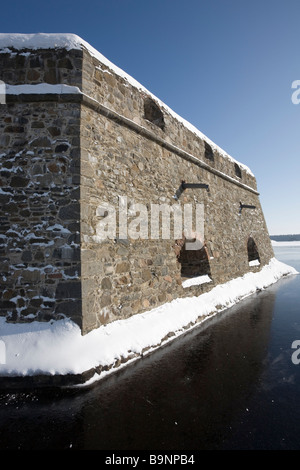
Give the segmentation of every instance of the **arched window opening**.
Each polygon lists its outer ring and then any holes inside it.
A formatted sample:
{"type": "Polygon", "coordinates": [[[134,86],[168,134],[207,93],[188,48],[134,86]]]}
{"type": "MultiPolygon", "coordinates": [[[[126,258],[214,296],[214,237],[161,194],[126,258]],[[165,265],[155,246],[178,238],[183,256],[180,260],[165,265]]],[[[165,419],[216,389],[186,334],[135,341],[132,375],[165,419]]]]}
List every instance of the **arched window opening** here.
{"type": "Polygon", "coordinates": [[[145,98],[144,103],[144,118],[159,127],[163,130],[165,126],[163,114],[161,110],[157,104],[150,98],[145,98]]]}
{"type": "Polygon", "coordinates": [[[260,259],[256,243],[252,237],[249,237],[248,240],[247,244],[248,258],[249,266],[253,266],[261,264],[260,263],[260,259]]]}
{"type": "Polygon", "coordinates": [[[238,178],[242,178],[242,172],[240,167],[236,162],[234,165],[235,170],[235,174],[238,178]]]}
{"type": "Polygon", "coordinates": [[[212,147],[205,141],[204,140],[205,150],[205,158],[206,158],[211,161],[214,162],[214,155],[212,147]]]}
{"type": "Polygon", "coordinates": [[[180,240],[176,240],[175,247],[175,252],[177,256],[177,259],[180,264],[180,268],[183,287],[187,287],[193,285],[197,285],[209,282],[211,282],[210,274],[210,268],[208,251],[205,245],[199,249],[189,249],[188,242],[195,242],[195,240],[190,240],[190,241],[185,238],[180,240]]]}

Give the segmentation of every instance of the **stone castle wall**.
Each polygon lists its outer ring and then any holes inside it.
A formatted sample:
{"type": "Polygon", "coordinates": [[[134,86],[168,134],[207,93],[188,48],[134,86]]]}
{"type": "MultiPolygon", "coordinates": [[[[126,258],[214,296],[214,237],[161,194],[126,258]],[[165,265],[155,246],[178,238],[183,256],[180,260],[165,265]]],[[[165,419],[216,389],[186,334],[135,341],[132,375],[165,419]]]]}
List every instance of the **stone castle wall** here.
{"type": "Polygon", "coordinates": [[[83,334],[102,324],[148,310],[178,297],[199,295],[216,285],[262,267],[274,256],[260,203],[254,176],[242,165],[235,162],[210,142],[191,130],[166,107],[142,88],[131,82],[83,46],[82,50],[72,49],[11,50],[0,55],[0,79],[9,85],[34,85],[19,95],[14,87],[6,97],[6,104],[0,106],[1,126],[0,146],[1,252],[1,284],[0,313],[12,321],[24,321],[56,319],[65,314],[81,325],[83,334]],[[204,208],[204,237],[207,248],[187,254],[184,250],[184,237],[151,238],[149,225],[148,238],[124,238],[116,225],[116,237],[102,241],[97,238],[97,226],[105,221],[105,214],[98,209],[105,204],[119,208],[120,197],[125,200],[129,224],[137,218],[134,204],[142,204],[151,215],[151,205],[173,207],[188,204],[196,211],[197,204],[204,208]],[[181,285],[184,279],[197,273],[200,265],[200,274],[208,274],[212,282],[188,287],[181,285]],[[260,265],[249,266],[249,239],[255,241],[260,265]],[[181,182],[206,184],[209,188],[192,188],[180,190],[181,182]],[[58,93],[55,87],[58,83],[78,88],[82,93],[64,89],[58,93]],[[36,94],[34,86],[46,83],[54,86],[36,94]],[[240,203],[254,207],[241,209],[240,203]]]}

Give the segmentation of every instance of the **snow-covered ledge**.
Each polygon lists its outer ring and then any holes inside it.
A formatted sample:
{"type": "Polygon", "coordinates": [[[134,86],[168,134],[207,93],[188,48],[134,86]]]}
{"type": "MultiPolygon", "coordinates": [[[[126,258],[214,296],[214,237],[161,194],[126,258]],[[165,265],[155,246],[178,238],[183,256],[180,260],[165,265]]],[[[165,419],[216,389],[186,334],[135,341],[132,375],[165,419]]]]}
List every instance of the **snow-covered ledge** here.
{"type": "Polygon", "coordinates": [[[261,265],[260,264],[260,261],[257,259],[250,261],[249,264],[250,267],[257,266],[261,265]]]}
{"type": "Polygon", "coordinates": [[[190,287],[195,285],[199,285],[207,283],[212,282],[211,278],[207,275],[201,275],[203,276],[199,276],[188,279],[182,282],[182,287],[185,288],[190,287]]]}
{"type": "Polygon", "coordinates": [[[266,288],[284,276],[298,274],[295,269],[274,258],[258,272],[250,272],[241,277],[215,287],[210,291],[198,297],[178,299],[147,312],[135,315],[127,319],[116,321],[98,328],[83,336],[78,326],[68,319],[43,323],[35,322],[23,324],[6,323],[5,318],[0,318],[0,383],[10,377],[56,376],[77,375],[90,371],[90,379],[83,385],[88,385],[127,364],[154,350],[187,331],[213,315],[232,306],[249,295],[266,288]]]}
{"type": "Polygon", "coordinates": [[[77,87],[64,84],[55,84],[42,83],[38,84],[34,84],[10,85],[6,84],[5,87],[7,96],[8,95],[33,94],[81,94],[81,90],[77,87]]]}

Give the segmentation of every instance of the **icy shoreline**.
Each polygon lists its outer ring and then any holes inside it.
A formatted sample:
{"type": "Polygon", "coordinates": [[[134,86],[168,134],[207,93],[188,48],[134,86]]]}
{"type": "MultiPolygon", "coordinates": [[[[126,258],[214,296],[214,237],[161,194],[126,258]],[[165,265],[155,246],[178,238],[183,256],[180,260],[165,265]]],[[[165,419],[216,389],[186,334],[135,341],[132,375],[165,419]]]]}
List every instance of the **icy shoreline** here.
{"type": "Polygon", "coordinates": [[[300,241],[279,241],[271,240],[271,242],[272,246],[277,247],[289,247],[300,246],[300,241]]]}
{"type": "Polygon", "coordinates": [[[215,286],[212,290],[197,297],[178,299],[147,312],[133,316],[127,319],[115,321],[90,332],[82,337],[79,327],[70,320],[66,319],[47,323],[34,322],[26,324],[14,324],[6,323],[4,318],[0,318],[0,343],[2,347],[0,354],[0,377],[21,377],[41,375],[51,375],[82,374],[89,370],[104,367],[105,372],[96,373],[90,382],[100,379],[118,367],[131,362],[142,356],[145,352],[149,353],[215,314],[232,306],[246,297],[273,284],[281,278],[288,275],[298,274],[295,269],[273,258],[268,265],[263,267],[261,271],[254,273],[250,272],[239,278],[234,279],[222,285],[215,286]]]}

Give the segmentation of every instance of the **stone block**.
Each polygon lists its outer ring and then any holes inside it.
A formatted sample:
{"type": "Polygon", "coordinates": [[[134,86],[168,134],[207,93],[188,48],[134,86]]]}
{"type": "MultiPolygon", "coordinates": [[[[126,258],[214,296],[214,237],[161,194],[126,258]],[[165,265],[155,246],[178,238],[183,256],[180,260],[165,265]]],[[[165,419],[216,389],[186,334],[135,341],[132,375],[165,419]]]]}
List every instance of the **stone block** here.
{"type": "Polygon", "coordinates": [[[62,207],[59,211],[59,218],[64,221],[67,220],[79,220],[80,216],[80,208],[79,203],[72,203],[64,207],[62,207]]]}
{"type": "Polygon", "coordinates": [[[21,271],[22,284],[23,283],[36,283],[40,281],[41,277],[41,271],[38,269],[27,269],[29,270],[25,270],[21,271]]]}
{"type": "Polygon", "coordinates": [[[11,187],[22,188],[26,187],[29,183],[29,178],[28,178],[21,176],[13,176],[10,183],[11,187]]]}
{"type": "Polygon", "coordinates": [[[119,263],[118,263],[116,267],[115,271],[117,274],[120,273],[124,273],[129,271],[130,269],[130,263],[128,261],[124,261],[119,263]]]}
{"type": "Polygon", "coordinates": [[[81,298],[81,292],[82,290],[80,281],[60,281],[57,286],[55,295],[56,299],[76,299],[81,298]]]}
{"type": "Polygon", "coordinates": [[[112,288],[112,284],[110,278],[106,277],[107,278],[103,278],[101,282],[101,288],[104,290],[111,290],[112,288]]]}

